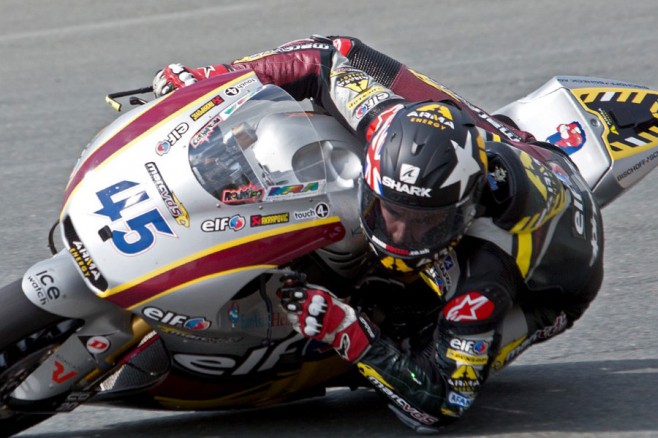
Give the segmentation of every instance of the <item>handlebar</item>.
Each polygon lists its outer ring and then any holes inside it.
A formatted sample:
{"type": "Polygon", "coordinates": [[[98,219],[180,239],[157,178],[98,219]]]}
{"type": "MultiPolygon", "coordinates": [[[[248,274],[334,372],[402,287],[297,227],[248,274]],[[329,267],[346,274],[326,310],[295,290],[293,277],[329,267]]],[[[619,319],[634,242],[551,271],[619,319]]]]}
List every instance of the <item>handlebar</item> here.
{"type": "MultiPolygon", "coordinates": [[[[134,94],[143,94],[153,92],[153,86],[148,86],[150,87],[146,87],[132,90],[124,91],[108,94],[105,99],[108,104],[119,113],[121,111],[122,105],[115,99],[122,97],[128,96],[134,94]]],[[[146,102],[143,99],[132,96],[129,102],[134,105],[137,104],[142,104],[146,102]]]]}

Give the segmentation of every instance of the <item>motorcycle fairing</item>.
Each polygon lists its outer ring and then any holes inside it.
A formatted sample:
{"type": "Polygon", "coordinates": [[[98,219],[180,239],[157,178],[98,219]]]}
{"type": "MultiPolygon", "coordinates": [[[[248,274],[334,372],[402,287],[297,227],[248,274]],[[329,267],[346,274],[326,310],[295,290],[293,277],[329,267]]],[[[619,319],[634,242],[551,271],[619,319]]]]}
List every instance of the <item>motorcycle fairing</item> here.
{"type": "Polygon", "coordinates": [[[304,396],[323,395],[328,381],[346,374],[350,369],[350,365],[341,360],[338,356],[332,354],[318,360],[300,363],[282,372],[249,374],[239,378],[234,377],[215,382],[204,379],[184,377],[171,372],[162,384],[150,391],[155,401],[163,407],[178,410],[189,410],[249,408],[263,407],[294,400],[304,396]]]}
{"type": "MultiPolygon", "coordinates": [[[[259,185],[269,189],[262,202],[239,205],[220,203],[197,182],[197,176],[187,163],[187,155],[201,148],[189,143],[207,123],[221,117],[220,129],[234,120],[249,120],[249,112],[236,107],[237,101],[247,106],[269,108],[264,87],[249,74],[202,94],[197,100],[176,112],[171,120],[164,120],[158,126],[145,130],[141,125],[133,126],[139,117],[127,125],[119,124],[118,130],[126,134],[106,135],[107,139],[99,138],[100,145],[90,148],[74,176],[86,172],[85,183],[71,190],[63,212],[64,234],[76,235],[85,248],[87,267],[92,265],[105,281],[88,282],[98,295],[113,295],[115,290],[139,283],[139,278],[147,275],[161,279],[166,267],[188,266],[208,260],[206,252],[215,252],[233,240],[233,245],[242,245],[241,239],[259,235],[271,240],[270,234],[289,232],[285,237],[294,243],[310,237],[311,246],[299,246],[299,249],[308,251],[341,239],[344,234],[325,221],[340,222],[327,195],[324,172],[305,185],[313,190],[296,191],[300,183],[289,179],[259,185]],[[182,119],[189,126],[167,153],[159,155],[157,145],[180,125],[182,119]],[[299,213],[319,205],[325,205],[323,217],[304,217],[299,213]],[[199,108],[207,109],[208,96],[219,96],[223,101],[199,117],[199,108]],[[278,222],[259,223],[264,228],[256,228],[250,223],[258,218],[278,216],[278,222]],[[112,142],[119,138],[129,138],[129,142],[110,156],[115,147],[112,142]],[[237,96],[228,96],[223,91],[227,85],[241,90],[237,96]],[[180,207],[186,212],[184,224],[178,222],[180,207]],[[92,165],[104,155],[108,157],[98,165],[92,165]],[[302,234],[294,238],[296,228],[302,234]],[[283,227],[288,229],[270,232],[283,227]]],[[[297,102],[288,97],[274,103],[288,114],[292,108],[302,117],[295,117],[303,126],[295,125],[295,132],[302,129],[314,132],[313,127],[297,102]]],[[[298,148],[315,152],[300,155],[322,157],[327,146],[319,142],[316,133],[299,139],[298,148]]],[[[242,260],[242,266],[281,263],[287,250],[285,246],[279,246],[280,254],[273,250],[269,257],[257,257],[257,261],[242,260]]],[[[279,89],[268,94],[283,96],[283,91],[279,89]]],[[[353,188],[353,184],[337,189],[346,190],[353,188]]],[[[301,252],[293,247],[292,256],[301,252]]],[[[68,247],[73,247],[71,239],[67,239],[68,247]]],[[[168,275],[176,275],[182,271],[178,270],[168,275]]]]}
{"type": "Polygon", "coordinates": [[[592,77],[560,76],[553,78],[534,92],[500,109],[496,112],[510,117],[521,129],[532,133],[538,140],[552,142],[569,154],[593,192],[600,206],[606,205],[641,179],[658,164],[656,149],[658,145],[658,92],[652,91],[643,86],[626,82],[592,77]]]}
{"type": "Polygon", "coordinates": [[[196,110],[202,104],[231,86],[255,77],[255,73],[242,71],[219,76],[179,90],[152,101],[122,116],[98,134],[87,147],[72,171],[65,191],[62,211],[64,211],[72,193],[89,172],[100,166],[118,152],[134,146],[140,147],[145,136],[157,129],[160,125],[178,117],[182,112],[189,112],[192,107],[196,110]]]}
{"type": "MultiPolygon", "coordinates": [[[[64,239],[88,288],[100,298],[143,318],[174,350],[191,346],[203,350],[243,348],[270,336],[279,338],[292,332],[288,321],[270,334],[262,326],[252,330],[245,322],[252,318],[265,318],[263,297],[255,302],[233,298],[235,294],[255,279],[296,258],[333,244],[341,254],[363,249],[363,237],[358,231],[358,210],[354,204],[345,200],[355,198],[360,170],[360,144],[336,121],[322,114],[308,113],[279,87],[261,85],[252,73],[245,73],[230,81],[214,81],[218,85],[193,94],[196,100],[178,99],[183,107],[169,108],[173,115],[148,128],[143,125],[159,118],[157,100],[134,110],[140,114],[115,122],[92,142],[73,174],[69,190],[62,217],[64,239]],[[213,180],[200,165],[208,156],[219,160],[217,168],[235,175],[246,171],[248,187],[262,189],[264,196],[252,199],[215,197],[225,191],[202,183],[213,180]],[[242,310],[231,324],[231,310],[242,305],[242,310]]],[[[279,283],[273,280],[267,289],[271,309],[279,283]]],[[[188,93],[187,87],[172,94],[188,93]]]]}
{"type": "MultiPolygon", "coordinates": [[[[162,341],[157,344],[178,358],[234,356],[238,360],[266,344],[272,347],[295,334],[286,318],[276,307],[276,291],[280,286],[279,266],[322,247],[336,246],[343,254],[363,247],[363,238],[358,232],[358,211],[351,201],[356,195],[362,146],[335,121],[326,115],[309,114],[279,87],[263,86],[250,71],[201,82],[144,105],[119,118],[92,140],[73,170],[66,191],[61,216],[63,238],[68,248],[52,259],[33,265],[24,278],[24,291],[34,303],[65,317],[82,319],[87,322],[17,388],[14,397],[23,400],[43,400],[83,392],[89,397],[90,385],[123,363],[125,353],[152,329],[162,341]],[[241,195],[219,200],[201,184],[190,163],[190,151],[220,134],[217,145],[229,145],[238,132],[228,128],[250,123],[261,141],[239,144],[252,171],[251,188],[264,188],[264,196],[242,203],[241,195]],[[93,355],[94,347],[106,345],[107,350],[93,355]],[[38,387],[37,382],[54,382],[50,387],[38,387]],[[68,292],[60,296],[53,291],[57,287],[68,292]],[[91,338],[97,341],[90,346],[84,343],[91,338]],[[272,160],[269,168],[262,160],[272,160]]],[[[305,382],[269,371],[280,366],[276,360],[263,358],[240,361],[240,370],[260,376],[260,383],[236,389],[240,393],[254,392],[273,401],[286,399],[333,376],[334,365],[328,373],[303,373],[305,382]],[[265,381],[276,382],[277,391],[265,390],[265,381]]],[[[226,399],[250,399],[236,393],[226,399]]],[[[134,354],[148,354],[149,347],[134,354]]]]}
{"type": "Polygon", "coordinates": [[[152,300],[193,284],[198,281],[228,275],[237,270],[259,269],[263,272],[316,249],[340,240],[345,236],[345,230],[336,216],[308,223],[288,226],[246,236],[214,247],[153,271],[146,275],[97,295],[122,307],[130,309],[140,306],[152,300]]]}

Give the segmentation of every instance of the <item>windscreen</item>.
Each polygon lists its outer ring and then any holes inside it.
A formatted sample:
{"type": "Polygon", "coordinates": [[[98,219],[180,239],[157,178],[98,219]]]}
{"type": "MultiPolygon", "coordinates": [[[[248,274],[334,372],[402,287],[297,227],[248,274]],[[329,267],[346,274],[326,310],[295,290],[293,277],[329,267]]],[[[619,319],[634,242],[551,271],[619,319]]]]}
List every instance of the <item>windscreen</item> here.
{"type": "Polygon", "coordinates": [[[273,85],[267,85],[257,91],[233,103],[224,109],[193,136],[189,146],[189,160],[193,173],[204,189],[221,202],[236,205],[272,201],[285,197],[313,196],[324,191],[326,180],[322,149],[316,132],[308,119],[314,114],[307,114],[298,102],[283,90],[273,85]]]}

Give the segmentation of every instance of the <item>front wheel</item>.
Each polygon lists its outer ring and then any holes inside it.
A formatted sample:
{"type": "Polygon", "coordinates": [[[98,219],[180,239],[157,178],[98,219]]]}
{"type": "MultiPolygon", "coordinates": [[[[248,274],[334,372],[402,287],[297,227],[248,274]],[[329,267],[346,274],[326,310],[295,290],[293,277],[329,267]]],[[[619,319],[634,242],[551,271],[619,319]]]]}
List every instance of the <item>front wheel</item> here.
{"type": "Polygon", "coordinates": [[[14,412],[7,404],[10,395],[17,386],[33,371],[65,340],[81,325],[81,321],[69,319],[46,312],[34,305],[22,291],[21,280],[18,280],[0,289],[0,437],[7,437],[29,428],[50,417],[52,414],[14,412]]]}

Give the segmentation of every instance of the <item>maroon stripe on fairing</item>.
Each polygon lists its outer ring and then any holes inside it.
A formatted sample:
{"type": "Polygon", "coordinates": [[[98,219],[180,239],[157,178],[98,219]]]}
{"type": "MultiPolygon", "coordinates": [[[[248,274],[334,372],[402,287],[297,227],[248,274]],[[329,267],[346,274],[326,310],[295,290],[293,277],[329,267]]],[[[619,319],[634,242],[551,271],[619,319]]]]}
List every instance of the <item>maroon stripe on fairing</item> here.
{"type": "Polygon", "coordinates": [[[108,297],[106,299],[124,308],[128,308],[136,304],[153,298],[157,295],[166,291],[202,277],[244,267],[267,264],[272,265],[280,265],[293,259],[334,242],[341,240],[345,235],[345,229],[339,221],[329,224],[282,233],[221,250],[184,264],[108,297]]]}
{"type": "Polygon", "coordinates": [[[94,169],[130,142],[170,116],[175,112],[225,83],[250,73],[243,71],[231,73],[204,80],[194,85],[180,89],[146,111],[114,135],[88,157],[72,176],[64,195],[63,206],[66,204],[72,192],[83,179],[86,173],[94,169]]]}

